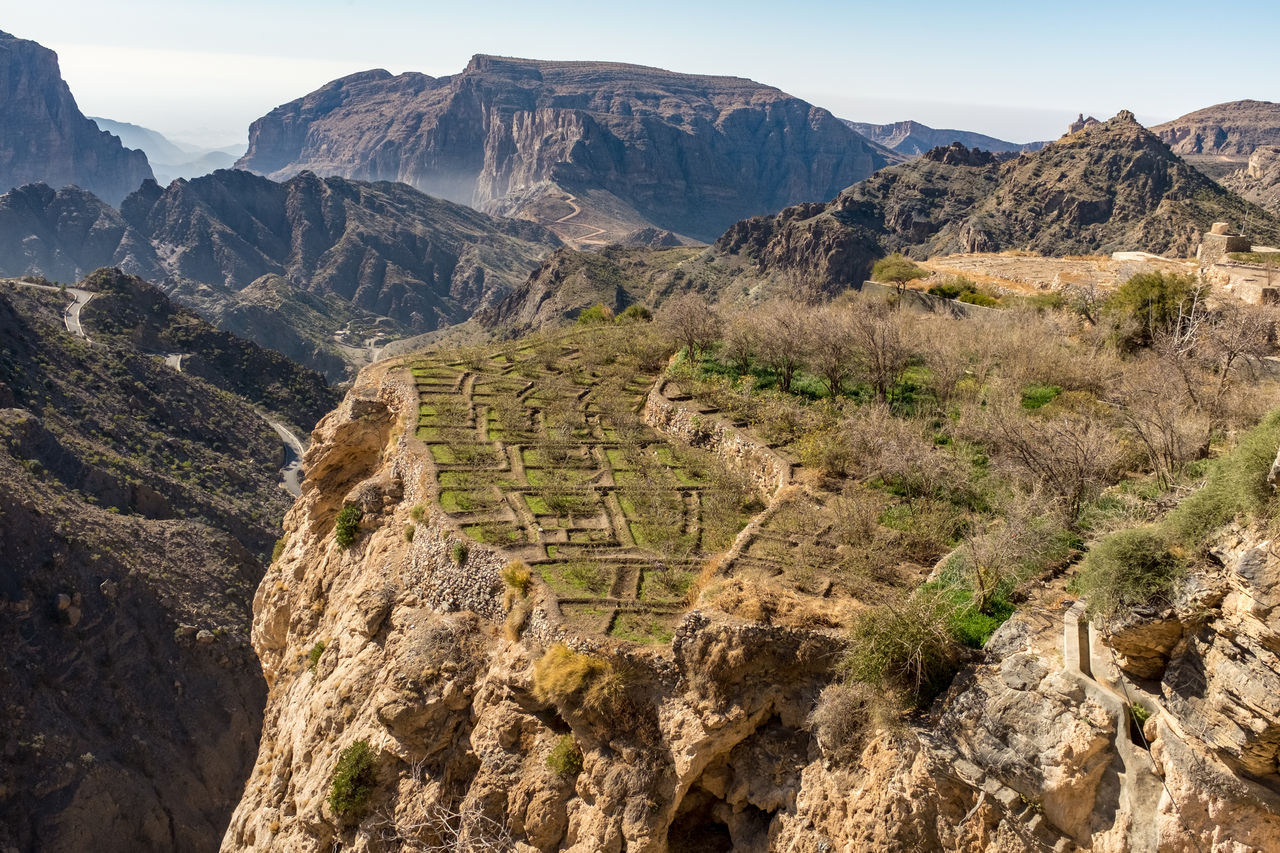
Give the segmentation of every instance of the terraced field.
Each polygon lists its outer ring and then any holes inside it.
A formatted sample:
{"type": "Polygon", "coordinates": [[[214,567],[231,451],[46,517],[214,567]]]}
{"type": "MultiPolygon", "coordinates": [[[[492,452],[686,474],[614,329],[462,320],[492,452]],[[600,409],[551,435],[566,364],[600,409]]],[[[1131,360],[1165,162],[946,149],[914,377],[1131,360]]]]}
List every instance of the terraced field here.
{"type": "Polygon", "coordinates": [[[555,599],[564,623],[576,630],[643,642],[665,642],[686,604],[690,587],[708,557],[725,552],[741,529],[764,508],[748,480],[726,469],[712,454],[672,443],[644,424],[639,413],[662,364],[644,350],[643,332],[621,328],[594,328],[553,337],[465,353],[459,360],[426,357],[412,366],[420,401],[417,437],[427,445],[436,471],[439,504],[472,540],[501,548],[534,569],[555,599]]]}

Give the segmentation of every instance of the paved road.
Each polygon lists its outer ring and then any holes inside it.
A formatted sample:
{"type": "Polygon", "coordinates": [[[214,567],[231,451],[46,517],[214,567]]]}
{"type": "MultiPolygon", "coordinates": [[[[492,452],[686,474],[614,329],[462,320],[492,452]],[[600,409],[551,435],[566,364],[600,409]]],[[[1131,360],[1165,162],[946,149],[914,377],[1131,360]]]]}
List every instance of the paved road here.
{"type": "MultiPolygon", "coordinates": [[[[302,477],[301,458],[305,449],[300,439],[280,422],[255,409],[257,413],[282,439],[285,449],[285,464],[281,471],[281,486],[295,497],[299,497],[302,477]]],[[[183,358],[191,354],[185,353],[156,353],[162,357],[167,365],[181,372],[183,358]]]]}
{"type": "MultiPolygon", "coordinates": [[[[67,330],[73,334],[88,340],[80,321],[80,313],[82,308],[96,294],[81,289],[67,287],[65,293],[72,296],[74,301],[65,308],[63,317],[67,330]]],[[[63,288],[10,279],[10,283],[21,286],[42,290],[56,292],[65,292],[63,288]]]]}

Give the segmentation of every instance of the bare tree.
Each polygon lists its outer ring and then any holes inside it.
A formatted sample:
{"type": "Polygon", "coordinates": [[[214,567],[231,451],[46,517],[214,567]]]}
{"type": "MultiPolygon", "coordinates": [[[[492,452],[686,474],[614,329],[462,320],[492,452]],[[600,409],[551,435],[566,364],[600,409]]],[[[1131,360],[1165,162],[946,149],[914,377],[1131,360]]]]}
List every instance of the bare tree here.
{"type": "Polygon", "coordinates": [[[789,394],[796,370],[802,365],[808,337],[808,308],[789,299],[777,299],[764,304],[755,312],[758,358],[775,373],[779,390],[789,394]]]}
{"type": "Polygon", "coordinates": [[[704,297],[695,293],[685,293],[664,302],[659,309],[656,318],[660,327],[678,344],[686,349],[691,357],[695,357],[713,345],[720,335],[722,324],[720,316],[704,297]]]}
{"type": "Polygon", "coordinates": [[[885,303],[869,300],[854,302],[850,318],[850,330],[860,355],[861,374],[872,387],[878,401],[887,401],[890,387],[895,384],[909,363],[912,353],[903,334],[904,315],[893,311],[885,303]]]}
{"type": "Polygon", "coordinates": [[[806,360],[810,369],[822,377],[831,397],[836,397],[842,390],[844,382],[853,372],[858,364],[859,348],[854,332],[851,312],[847,307],[838,305],[827,305],[813,312],[806,350],[806,360]]]}

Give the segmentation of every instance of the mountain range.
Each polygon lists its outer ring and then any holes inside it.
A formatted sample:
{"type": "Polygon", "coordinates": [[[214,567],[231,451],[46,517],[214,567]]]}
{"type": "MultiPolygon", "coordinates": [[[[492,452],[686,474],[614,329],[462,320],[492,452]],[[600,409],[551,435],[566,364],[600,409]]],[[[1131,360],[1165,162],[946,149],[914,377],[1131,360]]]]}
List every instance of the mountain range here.
{"type": "Polygon", "coordinates": [[[566,242],[599,243],[621,239],[631,231],[652,226],[700,240],[712,240],[735,221],[804,200],[828,198],[897,158],[858,135],[827,111],[767,86],[739,78],[698,76],[618,63],[554,62],[478,55],[458,74],[442,77],[372,70],[336,80],[302,98],[279,107],[250,125],[248,152],[236,165],[281,180],[304,170],[362,180],[399,180],[431,195],[504,215],[532,219],[554,229],[566,242]]]}
{"type": "Polygon", "coordinates": [[[156,180],[163,186],[178,178],[193,178],[221,169],[230,168],[244,152],[244,145],[225,148],[197,147],[174,142],[157,131],[134,124],[94,116],[92,120],[102,129],[118,137],[125,146],[141,150],[146,154],[156,180]]]}

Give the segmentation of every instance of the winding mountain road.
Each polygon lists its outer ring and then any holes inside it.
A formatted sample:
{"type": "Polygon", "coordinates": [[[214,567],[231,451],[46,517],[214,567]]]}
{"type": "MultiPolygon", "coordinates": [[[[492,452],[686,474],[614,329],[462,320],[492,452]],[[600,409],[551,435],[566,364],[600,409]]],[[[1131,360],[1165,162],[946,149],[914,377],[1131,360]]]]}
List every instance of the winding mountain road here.
{"type": "MultiPolygon", "coordinates": [[[[301,459],[305,449],[301,440],[284,425],[255,408],[256,413],[280,436],[285,448],[285,464],[281,471],[281,487],[285,489],[295,498],[299,496],[302,476],[301,459]]],[[[6,279],[11,284],[35,289],[70,294],[74,301],[64,309],[63,319],[68,331],[86,341],[91,342],[80,321],[81,310],[96,294],[81,289],[68,287],[64,288],[11,279],[6,279]]],[[[182,361],[189,353],[155,353],[177,371],[182,373],[182,361]]],[[[372,340],[369,341],[372,350],[372,340]]]]}
{"type": "Polygon", "coordinates": [[[569,195],[564,200],[573,209],[570,213],[556,220],[552,225],[571,225],[575,227],[581,227],[594,229],[592,232],[576,238],[570,238],[565,235],[560,235],[564,240],[585,244],[604,244],[608,241],[594,239],[600,235],[606,233],[607,229],[569,221],[578,216],[583,211],[577,203],[577,195],[569,195]]]}

